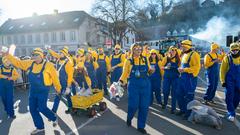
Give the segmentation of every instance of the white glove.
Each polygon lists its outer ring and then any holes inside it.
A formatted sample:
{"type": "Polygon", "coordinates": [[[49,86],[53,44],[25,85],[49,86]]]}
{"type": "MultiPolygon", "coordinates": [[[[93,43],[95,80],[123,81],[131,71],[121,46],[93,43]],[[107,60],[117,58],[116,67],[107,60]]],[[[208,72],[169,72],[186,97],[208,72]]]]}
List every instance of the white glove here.
{"type": "Polygon", "coordinates": [[[66,95],[70,94],[71,90],[69,87],[67,87],[64,94],[66,95]]]}

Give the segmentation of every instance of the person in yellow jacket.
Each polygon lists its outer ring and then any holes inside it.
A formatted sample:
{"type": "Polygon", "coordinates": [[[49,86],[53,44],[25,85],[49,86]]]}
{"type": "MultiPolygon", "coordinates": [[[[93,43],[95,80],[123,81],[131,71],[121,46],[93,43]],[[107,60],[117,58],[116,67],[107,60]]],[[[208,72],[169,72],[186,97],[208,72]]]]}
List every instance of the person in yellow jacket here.
{"type": "Polygon", "coordinates": [[[91,90],[91,80],[88,74],[86,67],[85,68],[84,63],[80,62],[80,64],[79,62],[75,68],[76,68],[74,75],[74,80],[73,80],[76,86],[82,88],[88,89],[89,87],[91,90]]]}
{"type": "Polygon", "coordinates": [[[120,84],[126,84],[127,82],[128,96],[128,107],[127,122],[127,126],[131,126],[132,122],[132,120],[137,110],[138,110],[138,121],[137,125],[138,131],[144,134],[146,134],[145,126],[147,118],[149,105],[150,105],[151,95],[151,83],[149,78],[149,74],[153,73],[154,71],[151,67],[148,58],[142,56],[142,47],[136,43],[131,46],[132,55],[131,58],[127,59],[124,64],[123,68],[123,72],[119,80],[120,84]]]}
{"type": "Polygon", "coordinates": [[[104,94],[106,95],[108,94],[107,87],[107,74],[110,73],[110,69],[111,67],[109,57],[104,54],[104,50],[101,46],[98,50],[98,55],[97,60],[96,60],[99,66],[99,67],[96,72],[98,86],[96,87],[99,89],[104,89],[104,94]]]}
{"type": "Polygon", "coordinates": [[[58,107],[60,102],[61,96],[65,95],[66,96],[68,109],[64,112],[69,113],[70,113],[72,108],[71,93],[71,89],[73,80],[74,66],[74,65],[71,58],[69,58],[68,50],[66,48],[62,48],[64,49],[60,50],[59,56],[60,56],[56,64],[56,68],[58,72],[58,76],[60,80],[61,86],[62,86],[61,93],[60,95],[56,95],[55,97],[53,106],[52,111],[56,113],[57,113],[58,107]]]}
{"type": "Polygon", "coordinates": [[[236,114],[235,111],[239,104],[240,98],[240,56],[240,48],[238,43],[232,43],[230,46],[230,53],[224,57],[220,69],[220,79],[222,86],[226,88],[225,93],[225,100],[227,107],[227,118],[228,120],[233,122],[235,119],[236,114]]]}
{"type": "Polygon", "coordinates": [[[44,131],[44,124],[41,114],[40,116],[40,112],[44,115],[51,121],[53,121],[54,128],[57,124],[57,118],[55,114],[47,107],[48,94],[51,86],[54,85],[55,89],[56,89],[57,93],[60,93],[61,87],[61,85],[58,78],[57,72],[53,64],[44,60],[43,57],[44,57],[42,49],[38,48],[35,48],[32,53],[31,60],[20,60],[9,54],[5,53],[2,54],[14,65],[12,66],[14,66],[28,72],[28,79],[30,84],[29,105],[30,113],[33,119],[34,124],[36,128],[36,130],[32,131],[31,134],[36,134],[44,131]]]}
{"type": "Polygon", "coordinates": [[[121,46],[118,44],[116,44],[114,48],[114,54],[110,56],[111,68],[111,83],[116,82],[118,81],[122,73],[122,68],[125,60],[125,56],[126,55],[122,54],[121,50],[121,46]]]}
{"type": "Polygon", "coordinates": [[[154,94],[156,98],[158,104],[162,105],[161,90],[161,83],[162,79],[161,68],[160,70],[162,58],[160,58],[159,59],[157,50],[153,49],[150,52],[150,57],[148,58],[150,63],[150,66],[154,69],[155,69],[154,73],[153,73],[149,76],[151,84],[151,103],[150,103],[152,106],[154,99],[154,94]]]}
{"type": "Polygon", "coordinates": [[[168,103],[168,98],[171,91],[171,114],[174,114],[176,110],[176,103],[177,97],[176,93],[179,85],[179,79],[180,73],[179,75],[178,68],[180,67],[181,61],[180,57],[177,50],[179,49],[175,48],[177,47],[171,46],[167,54],[163,59],[161,65],[161,69],[165,70],[164,71],[163,80],[163,88],[164,103],[162,108],[165,109],[168,103]]]}
{"type": "Polygon", "coordinates": [[[146,42],[143,47],[143,50],[142,55],[145,57],[150,57],[150,48],[148,44],[146,42]]]}
{"type": "Polygon", "coordinates": [[[183,115],[184,113],[184,119],[187,119],[190,115],[191,111],[189,110],[187,110],[187,104],[194,99],[195,91],[197,84],[197,77],[200,71],[201,66],[200,61],[200,56],[196,51],[192,50],[192,42],[189,40],[185,40],[181,42],[181,46],[184,54],[182,56],[181,61],[181,65],[179,69],[178,67],[178,70],[181,74],[179,81],[179,87],[177,91],[177,100],[180,110],[181,111],[177,114],[179,115],[183,115]]]}
{"type": "Polygon", "coordinates": [[[78,64],[80,62],[84,63],[86,58],[85,57],[85,50],[82,48],[78,48],[76,54],[76,63],[78,64]]]}
{"type": "Polygon", "coordinates": [[[208,104],[209,102],[214,103],[213,99],[215,96],[215,92],[216,92],[219,80],[219,64],[222,60],[225,54],[222,49],[222,51],[220,55],[218,52],[220,48],[218,44],[214,43],[212,43],[211,46],[211,52],[205,55],[204,60],[204,64],[206,71],[205,73],[208,84],[206,92],[204,96],[205,104],[208,104]]]}
{"type": "Polygon", "coordinates": [[[13,97],[14,91],[14,82],[19,76],[18,72],[17,71],[14,67],[12,67],[10,62],[4,57],[2,59],[2,63],[3,63],[0,67],[0,97],[2,98],[2,102],[4,106],[4,110],[5,110],[9,118],[15,119],[16,117],[15,113],[14,112],[14,102],[13,97]]]}

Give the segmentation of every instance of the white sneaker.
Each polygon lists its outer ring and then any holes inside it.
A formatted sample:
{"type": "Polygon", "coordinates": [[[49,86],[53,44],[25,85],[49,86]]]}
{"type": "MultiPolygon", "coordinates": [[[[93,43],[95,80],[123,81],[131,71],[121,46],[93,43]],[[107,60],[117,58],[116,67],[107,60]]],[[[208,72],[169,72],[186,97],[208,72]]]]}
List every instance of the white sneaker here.
{"type": "Polygon", "coordinates": [[[36,129],[32,131],[31,134],[32,135],[39,134],[37,133],[44,132],[45,129],[36,129]]]}
{"type": "Polygon", "coordinates": [[[228,116],[227,118],[229,121],[234,122],[235,118],[234,116],[228,116]]]}
{"type": "Polygon", "coordinates": [[[116,101],[118,101],[119,103],[120,99],[119,97],[118,97],[116,97],[116,101]]]}

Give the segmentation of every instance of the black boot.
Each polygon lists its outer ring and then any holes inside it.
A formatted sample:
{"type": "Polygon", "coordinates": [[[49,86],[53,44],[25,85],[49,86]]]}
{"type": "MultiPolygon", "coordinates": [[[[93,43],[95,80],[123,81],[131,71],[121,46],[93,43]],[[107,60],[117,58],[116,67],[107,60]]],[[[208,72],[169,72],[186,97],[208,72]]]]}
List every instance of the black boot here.
{"type": "Polygon", "coordinates": [[[131,127],[132,125],[131,120],[127,120],[127,122],[126,123],[128,127],[131,127]]]}
{"type": "Polygon", "coordinates": [[[142,133],[143,134],[147,134],[147,131],[143,128],[138,128],[138,131],[142,133]]]}
{"type": "Polygon", "coordinates": [[[66,114],[70,114],[71,113],[71,109],[69,109],[65,110],[65,112],[66,114]]]}

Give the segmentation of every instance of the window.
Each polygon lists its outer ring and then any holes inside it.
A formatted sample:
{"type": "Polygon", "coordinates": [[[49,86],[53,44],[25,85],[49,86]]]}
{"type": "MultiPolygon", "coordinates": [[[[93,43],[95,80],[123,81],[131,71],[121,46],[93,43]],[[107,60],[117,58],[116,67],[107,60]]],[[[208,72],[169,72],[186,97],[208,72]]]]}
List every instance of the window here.
{"type": "Polygon", "coordinates": [[[74,22],[78,22],[79,20],[79,18],[75,18],[74,21],[74,22]]]}
{"type": "Polygon", "coordinates": [[[41,24],[42,26],[46,25],[46,22],[42,22],[41,24]]]}
{"type": "Polygon", "coordinates": [[[76,39],[76,35],[75,31],[71,31],[70,34],[70,39],[71,41],[75,41],[76,39]]]}
{"type": "Polygon", "coordinates": [[[27,36],[27,38],[28,44],[32,44],[33,43],[33,39],[31,34],[27,36]]]}
{"type": "Polygon", "coordinates": [[[51,35],[51,40],[53,43],[57,41],[56,34],[56,32],[52,32],[51,35]]]}
{"type": "Polygon", "coordinates": [[[90,32],[86,32],[86,41],[89,41],[90,37],[90,32]]]}
{"type": "Polygon", "coordinates": [[[26,55],[26,48],[22,48],[21,51],[21,55],[26,55]]]}
{"type": "Polygon", "coordinates": [[[64,20],[59,20],[58,23],[60,24],[64,22],[64,20]]]}
{"type": "Polygon", "coordinates": [[[126,37],[126,41],[128,45],[129,43],[129,37],[126,37]]]}
{"type": "Polygon", "coordinates": [[[11,30],[15,27],[13,26],[11,26],[10,25],[9,30],[11,30]]]}
{"type": "Polygon", "coordinates": [[[12,40],[11,36],[7,36],[7,42],[9,45],[12,44],[12,40]]]}
{"type": "Polygon", "coordinates": [[[41,39],[40,34],[36,34],[35,40],[36,38],[36,43],[41,43],[41,39]]]}
{"type": "Polygon", "coordinates": [[[18,36],[16,35],[14,35],[14,44],[18,44],[18,36]]]}
{"type": "Polygon", "coordinates": [[[61,41],[65,41],[66,40],[65,37],[65,32],[61,32],[60,35],[60,39],[61,41]]]}
{"type": "Polygon", "coordinates": [[[44,33],[44,43],[48,43],[49,41],[49,37],[48,33],[44,33]]]}
{"type": "Polygon", "coordinates": [[[24,26],[25,25],[20,25],[19,29],[20,28],[21,30],[24,26]]]}
{"type": "Polygon", "coordinates": [[[100,41],[100,36],[101,35],[97,34],[97,43],[101,42],[100,41]]]}
{"type": "Polygon", "coordinates": [[[132,43],[136,42],[135,41],[134,37],[132,40],[132,43]]]}
{"type": "Polygon", "coordinates": [[[23,44],[25,44],[25,36],[23,35],[21,35],[20,39],[20,43],[23,44]]]}

